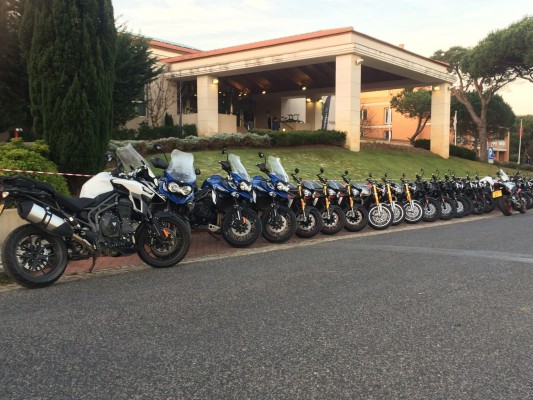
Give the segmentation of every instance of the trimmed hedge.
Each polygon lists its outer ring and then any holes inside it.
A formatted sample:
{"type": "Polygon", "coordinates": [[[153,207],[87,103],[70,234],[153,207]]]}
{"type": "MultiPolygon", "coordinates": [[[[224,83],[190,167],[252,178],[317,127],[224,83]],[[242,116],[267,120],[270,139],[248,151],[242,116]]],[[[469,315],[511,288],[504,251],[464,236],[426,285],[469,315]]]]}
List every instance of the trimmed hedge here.
{"type": "Polygon", "coordinates": [[[290,146],[313,145],[325,145],[344,146],[346,139],[346,132],[331,130],[301,131],[292,131],[286,132],[262,130],[254,133],[269,136],[272,140],[272,146],[290,146]]]}
{"type": "Polygon", "coordinates": [[[183,139],[177,138],[167,138],[149,141],[135,140],[130,140],[120,141],[114,140],[110,141],[109,149],[115,151],[117,147],[125,146],[129,143],[142,155],[148,154],[153,152],[152,147],[155,144],[160,144],[163,148],[165,152],[170,152],[174,149],[179,149],[185,151],[220,150],[224,148],[255,147],[262,148],[271,147],[271,140],[268,136],[264,136],[253,134],[240,134],[219,134],[208,137],[203,137],[189,136],[183,139]]]}
{"type": "Polygon", "coordinates": [[[197,132],[196,125],[192,124],[184,124],[181,129],[176,125],[167,125],[156,127],[149,126],[147,123],[141,123],[138,129],[121,129],[113,130],[111,136],[112,140],[155,140],[169,137],[184,138],[188,136],[197,136],[197,132]]]}
{"type": "Polygon", "coordinates": [[[333,145],[340,146],[344,145],[347,133],[338,131],[305,131],[283,132],[261,131],[244,134],[235,133],[233,134],[217,134],[212,136],[206,137],[189,136],[185,138],[180,138],[170,137],[153,140],[111,140],[109,148],[114,151],[118,147],[131,143],[138,152],[143,155],[151,153],[153,144],[160,144],[163,148],[165,152],[170,152],[176,148],[185,151],[220,150],[224,148],[237,148],[241,147],[264,148],[275,146],[327,145],[333,145]]]}
{"type": "MultiPolygon", "coordinates": [[[[476,153],[472,150],[460,146],[450,145],[449,148],[449,152],[450,156],[453,156],[465,159],[476,161],[477,157],[476,153]]],[[[421,148],[428,150],[430,150],[430,140],[426,139],[420,139],[415,141],[414,147],[421,148]]]]}

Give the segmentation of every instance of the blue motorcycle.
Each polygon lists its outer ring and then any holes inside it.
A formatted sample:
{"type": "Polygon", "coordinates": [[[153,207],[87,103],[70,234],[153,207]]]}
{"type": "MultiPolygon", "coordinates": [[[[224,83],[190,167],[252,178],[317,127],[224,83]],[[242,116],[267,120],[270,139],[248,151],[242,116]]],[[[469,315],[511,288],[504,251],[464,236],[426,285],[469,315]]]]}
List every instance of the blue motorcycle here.
{"type": "MultiPolygon", "coordinates": [[[[268,156],[265,163],[260,163],[256,164],[260,171],[268,175],[268,179],[262,176],[254,176],[251,182],[254,188],[256,195],[256,209],[259,213],[261,217],[263,231],[262,232],[264,238],[270,242],[277,243],[281,243],[290,239],[294,234],[297,228],[297,223],[295,213],[290,209],[294,196],[289,191],[289,178],[282,165],[279,158],[268,156]]],[[[265,158],[264,153],[258,153],[260,158],[265,158]]]]}
{"type": "MultiPolygon", "coordinates": [[[[262,233],[261,222],[257,214],[252,208],[251,204],[256,200],[251,183],[238,174],[245,169],[237,156],[229,154],[226,160],[219,161],[223,170],[229,174],[227,178],[215,174],[207,178],[199,189],[196,184],[196,176],[200,171],[194,169],[194,155],[176,149],[171,152],[171,162],[166,162],[158,158],[151,159],[154,166],[165,170],[159,184],[159,191],[168,197],[171,211],[181,214],[188,220],[192,228],[206,230],[212,233],[220,233],[225,241],[235,247],[245,247],[254,243],[262,233]],[[234,180],[238,176],[238,181],[234,180]]],[[[155,147],[161,151],[161,146],[155,147]]]]}

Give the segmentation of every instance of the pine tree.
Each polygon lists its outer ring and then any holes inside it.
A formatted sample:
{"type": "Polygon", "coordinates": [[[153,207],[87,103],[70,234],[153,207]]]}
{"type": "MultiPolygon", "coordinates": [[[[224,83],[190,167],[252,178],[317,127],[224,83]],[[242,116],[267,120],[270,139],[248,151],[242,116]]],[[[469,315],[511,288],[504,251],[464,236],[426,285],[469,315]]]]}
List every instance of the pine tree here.
{"type": "Polygon", "coordinates": [[[115,74],[115,53],[116,33],[111,0],[26,0],[21,29],[19,35],[27,62],[32,113],[34,120],[34,130],[41,133],[50,147],[51,159],[56,162],[62,171],[80,173],[96,173],[102,168],[112,125],[112,97],[115,74]]]}

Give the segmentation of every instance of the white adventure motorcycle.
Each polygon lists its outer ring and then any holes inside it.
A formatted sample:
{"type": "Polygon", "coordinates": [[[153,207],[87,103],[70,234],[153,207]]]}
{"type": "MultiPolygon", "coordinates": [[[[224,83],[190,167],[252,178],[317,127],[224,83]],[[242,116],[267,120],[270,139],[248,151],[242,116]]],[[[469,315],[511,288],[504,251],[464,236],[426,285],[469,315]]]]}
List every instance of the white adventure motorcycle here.
{"type": "Polygon", "coordinates": [[[175,266],[186,254],[190,245],[190,227],[178,215],[164,211],[167,199],[156,191],[157,180],[145,160],[129,145],[116,151],[121,164],[111,172],[102,172],[93,177],[83,185],[79,198],[66,196],[59,193],[49,184],[40,182],[21,176],[0,177],[0,216],[5,206],[17,205],[19,216],[30,223],[14,229],[6,238],[2,250],[2,263],[7,275],[22,286],[33,288],[48,286],[61,277],[69,261],[93,258],[92,269],[98,256],[121,256],[137,253],[144,262],[152,267],[161,268],[175,266]],[[129,167],[128,173],[123,167],[129,167]]]}

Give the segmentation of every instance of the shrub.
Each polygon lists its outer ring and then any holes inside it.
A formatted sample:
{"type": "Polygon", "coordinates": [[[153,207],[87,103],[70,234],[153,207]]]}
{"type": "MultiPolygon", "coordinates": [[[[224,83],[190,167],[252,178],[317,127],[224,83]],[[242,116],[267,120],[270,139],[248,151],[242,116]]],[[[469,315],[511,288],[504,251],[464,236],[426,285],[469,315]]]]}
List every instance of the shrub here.
{"type": "Polygon", "coordinates": [[[430,140],[426,139],[419,139],[414,141],[414,147],[421,148],[428,150],[430,150],[430,140]]]}
{"type": "Polygon", "coordinates": [[[272,146],[289,146],[312,145],[327,145],[344,146],[346,138],[346,133],[341,131],[331,130],[301,131],[296,131],[284,132],[260,130],[257,133],[261,135],[268,135],[272,140],[272,146]]]}
{"type": "MultiPolygon", "coordinates": [[[[41,142],[35,145],[28,145],[19,139],[14,139],[6,144],[0,145],[0,159],[2,160],[1,167],[7,169],[17,169],[48,172],[57,172],[57,165],[43,156],[43,153],[48,154],[48,148],[45,144],[41,142]]],[[[53,185],[55,189],[64,194],[69,194],[69,191],[66,179],[62,176],[58,175],[32,174],[25,174],[30,178],[42,182],[47,182],[53,185]]],[[[0,175],[14,175],[19,173],[0,171],[0,175]]]]}
{"type": "Polygon", "coordinates": [[[467,148],[462,147],[453,145],[450,145],[449,151],[451,156],[454,156],[466,159],[475,161],[477,160],[477,156],[475,152],[474,151],[467,148]]]}

